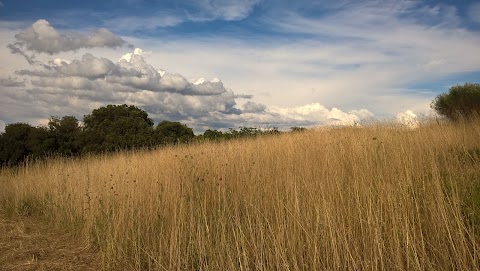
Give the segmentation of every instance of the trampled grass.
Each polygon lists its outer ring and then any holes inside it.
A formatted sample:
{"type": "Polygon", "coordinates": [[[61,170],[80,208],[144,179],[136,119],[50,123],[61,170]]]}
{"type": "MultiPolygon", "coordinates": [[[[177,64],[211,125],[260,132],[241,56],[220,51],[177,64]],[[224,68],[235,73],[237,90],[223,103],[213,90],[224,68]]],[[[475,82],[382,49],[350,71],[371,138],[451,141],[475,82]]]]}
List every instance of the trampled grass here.
{"type": "Polygon", "coordinates": [[[55,159],[45,162],[32,163],[15,170],[3,170],[0,174],[0,206],[6,211],[37,215],[81,234],[103,253],[103,268],[113,270],[393,270],[476,270],[480,268],[480,211],[480,121],[468,123],[427,123],[414,130],[385,125],[374,125],[362,128],[336,128],[261,137],[256,139],[169,147],[154,151],[139,151],[72,159],[55,159]]]}

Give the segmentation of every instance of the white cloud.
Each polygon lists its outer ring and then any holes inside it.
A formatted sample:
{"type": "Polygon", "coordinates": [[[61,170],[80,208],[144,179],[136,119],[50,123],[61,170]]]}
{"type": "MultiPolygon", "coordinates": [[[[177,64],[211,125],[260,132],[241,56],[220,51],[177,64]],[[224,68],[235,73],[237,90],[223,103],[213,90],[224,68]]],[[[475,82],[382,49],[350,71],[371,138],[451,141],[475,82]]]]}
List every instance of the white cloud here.
{"type": "Polygon", "coordinates": [[[133,53],[128,53],[123,55],[120,60],[122,60],[122,59],[128,62],[130,62],[132,57],[132,55],[141,55],[139,56],[143,55],[143,50],[139,48],[135,48],[133,53]]]}
{"type": "Polygon", "coordinates": [[[70,61],[57,58],[48,62],[50,66],[44,64],[43,69],[31,70],[21,70],[16,72],[17,75],[35,77],[39,77],[30,81],[35,87],[51,87],[63,89],[77,89],[92,90],[117,87],[121,87],[116,91],[141,91],[146,90],[156,92],[166,92],[177,93],[183,95],[217,95],[227,92],[221,80],[216,78],[210,81],[203,79],[191,82],[181,75],[169,73],[156,69],[143,58],[141,49],[136,48],[133,53],[129,53],[122,56],[116,64],[105,58],[98,58],[89,53],[84,54],[80,60],[75,60],[70,61]]]}
{"type": "Polygon", "coordinates": [[[71,64],[71,61],[59,58],[55,58],[50,64],[52,65],[59,66],[63,66],[67,64],[71,64]]]}
{"type": "MultiPolygon", "coordinates": [[[[85,77],[89,79],[103,78],[111,71],[115,68],[115,64],[109,60],[104,58],[95,58],[92,54],[88,53],[83,55],[81,60],[77,60],[69,61],[70,63],[64,60],[60,60],[60,63],[55,68],[61,75],[66,76],[76,76],[85,77]]],[[[55,64],[55,61],[59,62],[57,58],[54,61],[55,64]]]]}
{"type": "Polygon", "coordinates": [[[349,111],[349,114],[352,114],[358,116],[359,119],[362,120],[367,120],[373,118],[374,118],[374,114],[371,112],[365,109],[362,109],[358,110],[353,110],[349,111]]]}
{"type": "Polygon", "coordinates": [[[10,46],[12,51],[17,50],[23,51],[22,48],[32,52],[52,54],[67,51],[72,51],[84,48],[106,47],[113,48],[121,47],[128,44],[123,39],[115,35],[107,29],[103,28],[97,29],[93,31],[88,35],[84,35],[80,33],[76,33],[72,32],[68,33],[62,33],[53,28],[48,21],[41,19],[34,23],[28,28],[22,32],[15,35],[16,43],[10,46]]]}
{"type": "Polygon", "coordinates": [[[402,112],[397,114],[397,121],[401,124],[411,129],[413,129],[418,128],[419,124],[419,122],[416,114],[410,110],[406,110],[408,111],[402,112]]]}
{"type": "Polygon", "coordinates": [[[337,108],[328,109],[324,106],[318,103],[313,103],[297,107],[283,107],[273,106],[268,108],[267,112],[275,114],[289,120],[286,122],[293,123],[297,123],[301,126],[316,126],[324,124],[329,125],[354,125],[359,124],[365,115],[372,116],[374,114],[365,109],[358,110],[352,112],[361,112],[361,114],[347,113],[337,108]]]}
{"type": "Polygon", "coordinates": [[[351,125],[358,122],[366,115],[370,116],[370,112],[364,109],[347,113],[335,108],[329,110],[317,103],[298,107],[267,106],[259,102],[248,101],[240,108],[237,104],[236,99],[254,98],[250,95],[237,95],[232,90],[226,89],[221,80],[217,78],[210,80],[203,78],[189,81],[179,74],[173,74],[156,69],[143,58],[141,49],[136,49],[133,53],[125,54],[116,64],[105,58],[99,58],[87,53],[79,59],[67,60],[62,57],[47,61],[50,66],[44,64],[43,69],[18,71],[17,74],[27,79],[25,88],[14,92],[12,88],[0,89],[0,93],[5,99],[0,102],[0,113],[15,112],[23,108],[31,108],[23,118],[31,120],[33,115],[42,118],[54,115],[73,114],[79,116],[86,114],[96,107],[108,104],[119,104],[124,103],[136,105],[144,109],[157,121],[168,119],[183,122],[194,127],[196,132],[202,132],[202,129],[211,128],[224,129],[229,127],[270,125],[285,128],[293,126],[315,126],[323,124],[332,124],[351,125]]]}

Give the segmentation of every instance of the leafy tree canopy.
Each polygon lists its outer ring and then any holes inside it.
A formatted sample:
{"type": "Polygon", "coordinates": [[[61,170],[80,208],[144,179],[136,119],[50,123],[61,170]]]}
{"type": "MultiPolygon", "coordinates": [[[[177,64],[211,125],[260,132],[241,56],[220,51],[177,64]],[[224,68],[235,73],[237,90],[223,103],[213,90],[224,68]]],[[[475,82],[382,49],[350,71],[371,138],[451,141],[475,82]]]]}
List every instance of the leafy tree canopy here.
{"type": "Polygon", "coordinates": [[[1,135],[0,142],[0,163],[3,165],[12,165],[17,164],[24,160],[27,155],[31,153],[31,151],[28,147],[31,133],[34,128],[28,124],[24,123],[15,123],[13,124],[8,124],[5,128],[5,132],[1,135]]]}
{"type": "Polygon", "coordinates": [[[225,137],[223,133],[221,131],[208,129],[203,133],[203,138],[211,140],[218,140],[225,137]]]}
{"type": "Polygon", "coordinates": [[[79,136],[79,142],[83,147],[82,152],[99,152],[150,146],[154,144],[153,137],[153,121],[149,118],[146,112],[134,106],[125,105],[110,105],[93,110],[92,114],[84,116],[83,122],[84,122],[83,132],[79,136]]]}
{"type": "Polygon", "coordinates": [[[49,134],[53,145],[56,152],[67,155],[77,154],[80,147],[77,141],[77,136],[80,131],[79,121],[76,117],[72,116],[65,116],[61,118],[52,116],[48,124],[49,134]]]}
{"type": "Polygon", "coordinates": [[[180,123],[181,122],[161,121],[157,126],[155,130],[156,134],[157,134],[157,138],[160,143],[168,144],[175,143],[183,143],[191,141],[195,137],[192,129],[185,125],[180,123]]]}
{"type": "Polygon", "coordinates": [[[444,93],[437,96],[433,101],[431,106],[438,114],[446,117],[451,120],[456,120],[460,118],[465,118],[467,119],[473,116],[480,116],[480,84],[476,83],[465,83],[463,86],[461,85],[454,86],[449,89],[448,93],[444,93]]]}

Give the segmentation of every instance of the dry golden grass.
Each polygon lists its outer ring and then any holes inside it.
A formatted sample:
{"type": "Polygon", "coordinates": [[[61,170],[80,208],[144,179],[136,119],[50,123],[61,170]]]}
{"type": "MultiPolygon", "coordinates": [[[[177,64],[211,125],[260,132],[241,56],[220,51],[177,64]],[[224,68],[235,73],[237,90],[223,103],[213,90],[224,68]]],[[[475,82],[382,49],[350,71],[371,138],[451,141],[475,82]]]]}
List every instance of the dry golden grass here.
{"type": "Polygon", "coordinates": [[[101,266],[99,259],[99,254],[89,248],[88,243],[65,231],[53,228],[46,223],[36,218],[20,216],[6,217],[1,213],[0,220],[0,270],[5,271],[50,271],[61,270],[80,271],[99,270],[101,266]]]}
{"type": "Polygon", "coordinates": [[[448,124],[428,123],[413,131],[384,125],[373,125],[369,127],[328,129],[245,140],[172,147],[154,151],[142,151],[73,159],[57,159],[46,162],[30,164],[16,171],[4,170],[0,175],[0,205],[7,211],[38,215],[81,234],[102,252],[103,268],[110,270],[389,270],[477,270],[480,265],[480,242],[475,224],[478,219],[475,194],[480,186],[480,121],[469,123],[448,124]]]}

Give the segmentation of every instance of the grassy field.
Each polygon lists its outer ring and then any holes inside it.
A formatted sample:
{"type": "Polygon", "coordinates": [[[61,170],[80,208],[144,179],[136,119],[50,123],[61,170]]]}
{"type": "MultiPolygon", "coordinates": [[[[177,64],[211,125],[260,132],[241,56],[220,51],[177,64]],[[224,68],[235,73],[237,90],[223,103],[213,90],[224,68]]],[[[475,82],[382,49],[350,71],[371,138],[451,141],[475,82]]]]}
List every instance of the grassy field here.
{"type": "Polygon", "coordinates": [[[479,270],[480,263],[480,121],[454,124],[431,122],[413,130],[387,125],[373,125],[362,128],[336,128],[261,137],[256,139],[169,147],[155,151],[141,151],[72,159],[54,159],[47,162],[31,163],[18,169],[2,170],[0,174],[0,206],[5,214],[17,213],[38,217],[82,236],[101,252],[103,267],[108,270],[414,270],[479,270]]]}

